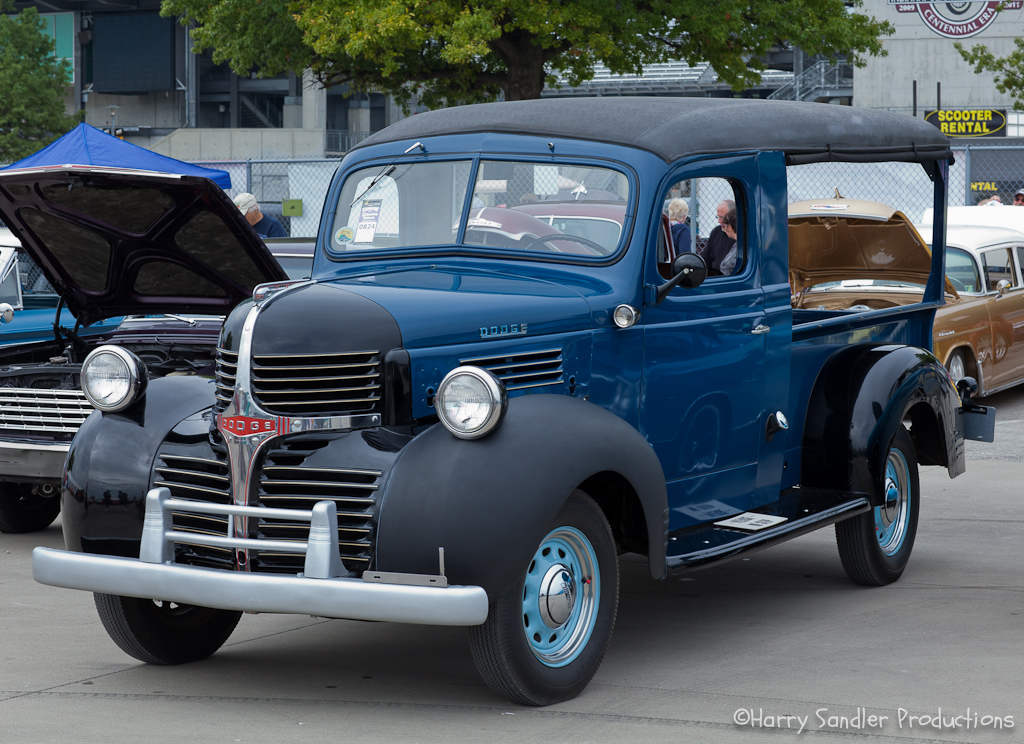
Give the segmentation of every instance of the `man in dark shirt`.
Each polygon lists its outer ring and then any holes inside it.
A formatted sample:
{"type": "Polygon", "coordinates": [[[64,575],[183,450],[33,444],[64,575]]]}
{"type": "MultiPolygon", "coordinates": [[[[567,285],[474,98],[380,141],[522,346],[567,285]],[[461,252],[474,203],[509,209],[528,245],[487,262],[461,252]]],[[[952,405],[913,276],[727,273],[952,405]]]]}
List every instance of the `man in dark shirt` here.
{"type": "Polygon", "coordinates": [[[707,240],[702,256],[707,264],[711,275],[722,275],[721,263],[735,244],[736,240],[727,236],[723,229],[722,223],[728,213],[735,210],[735,200],[724,200],[717,206],[717,217],[719,225],[712,230],[707,240]]]}
{"type": "Polygon", "coordinates": [[[271,238],[282,237],[287,237],[287,233],[278,221],[273,218],[262,213],[256,199],[251,193],[245,192],[239,194],[234,198],[234,202],[249,223],[261,237],[271,238]]]}

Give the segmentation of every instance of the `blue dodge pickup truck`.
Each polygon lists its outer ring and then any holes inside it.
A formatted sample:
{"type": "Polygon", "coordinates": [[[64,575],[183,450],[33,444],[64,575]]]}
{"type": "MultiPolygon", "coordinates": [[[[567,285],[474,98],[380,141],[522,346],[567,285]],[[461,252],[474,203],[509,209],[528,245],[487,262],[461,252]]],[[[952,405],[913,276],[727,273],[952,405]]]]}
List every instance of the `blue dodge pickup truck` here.
{"type": "MultiPolygon", "coordinates": [[[[42,583],[94,592],[100,619],[118,647],[149,664],[176,664],[206,658],[224,644],[244,612],[299,613],[325,617],[467,626],[472,654],[483,679],[495,691],[523,704],[546,705],[577,696],[594,676],[610,642],[619,600],[619,553],[645,555],[652,579],[727,560],[834,523],[841,563],[854,583],[880,586],[897,580],[908,565],[922,508],[919,465],[939,465],[955,478],[965,470],[964,439],[992,439],[994,411],[972,403],[970,378],[956,386],[929,349],[934,311],[944,300],[944,209],[951,152],[945,135],[921,120],[889,113],[803,103],[683,98],[529,100],[446,109],[406,119],[368,138],[344,158],[330,187],[309,280],[265,283],[229,313],[219,339],[216,374],[147,378],[144,364],[120,348],[92,350],[81,371],[83,390],[96,409],[72,442],[61,490],[66,551],[36,548],[33,575],[42,583]],[[912,163],[937,207],[931,244],[893,239],[900,226],[845,214],[828,185],[793,224],[788,219],[787,179],[795,168],[826,161],[838,167],[885,161],[912,163]],[[853,251],[859,276],[915,276],[926,286],[921,302],[899,308],[793,309],[790,271],[839,271],[830,258],[853,251]],[[690,239],[674,243],[666,209],[677,198],[689,205],[690,239]],[[801,245],[801,267],[790,265],[790,241],[801,245]]],[[[228,275],[264,260],[223,231],[199,229],[227,205],[175,194],[147,202],[148,219],[198,226],[148,252],[138,249],[122,281],[141,283],[151,260],[173,279],[183,308],[227,300],[199,276],[228,275]]],[[[74,203],[47,207],[74,187],[83,206],[94,187],[108,204],[161,185],[143,179],[0,173],[0,212],[24,239],[45,243],[57,219],[76,220],[74,203]]],[[[89,222],[97,243],[118,251],[122,244],[89,222]]]]}

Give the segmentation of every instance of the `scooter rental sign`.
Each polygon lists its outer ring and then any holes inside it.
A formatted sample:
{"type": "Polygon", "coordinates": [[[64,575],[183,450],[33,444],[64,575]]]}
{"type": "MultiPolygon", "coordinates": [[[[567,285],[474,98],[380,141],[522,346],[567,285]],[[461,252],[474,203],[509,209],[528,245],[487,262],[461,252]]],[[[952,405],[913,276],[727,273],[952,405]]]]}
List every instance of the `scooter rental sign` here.
{"type": "Polygon", "coordinates": [[[894,5],[899,13],[918,13],[924,23],[936,33],[947,38],[962,39],[974,36],[982,32],[994,22],[999,14],[999,7],[1003,6],[1003,13],[1020,10],[1024,5],[1024,0],[1010,0],[1002,3],[998,0],[969,1],[949,0],[935,0],[931,2],[908,3],[898,0],[889,0],[889,5],[894,5]]]}

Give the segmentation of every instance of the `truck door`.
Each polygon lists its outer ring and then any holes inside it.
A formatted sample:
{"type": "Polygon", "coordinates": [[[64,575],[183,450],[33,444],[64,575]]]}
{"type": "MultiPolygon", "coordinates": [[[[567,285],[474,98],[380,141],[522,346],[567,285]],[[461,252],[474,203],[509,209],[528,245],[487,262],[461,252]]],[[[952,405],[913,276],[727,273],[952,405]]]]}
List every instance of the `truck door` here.
{"type": "MultiPolygon", "coordinates": [[[[756,182],[756,160],[736,157],[726,164],[706,163],[688,167],[674,177],[666,193],[665,210],[675,198],[686,201],[695,250],[703,255],[711,270],[702,286],[694,288],[675,287],[659,304],[650,299],[644,309],[644,365],[639,425],[661,461],[668,484],[671,530],[745,511],[757,505],[756,489],[759,449],[764,438],[763,419],[767,324],[758,245],[759,237],[752,184],[756,182]]],[[[656,286],[671,272],[663,265],[646,268],[656,286]]],[[[649,262],[658,264],[655,250],[649,262]]]]}

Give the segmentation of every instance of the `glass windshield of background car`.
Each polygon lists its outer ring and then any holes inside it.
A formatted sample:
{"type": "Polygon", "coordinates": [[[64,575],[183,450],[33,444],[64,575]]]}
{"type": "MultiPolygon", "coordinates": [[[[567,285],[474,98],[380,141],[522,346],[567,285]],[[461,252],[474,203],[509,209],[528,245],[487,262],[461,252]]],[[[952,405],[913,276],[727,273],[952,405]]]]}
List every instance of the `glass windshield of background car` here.
{"type": "Polygon", "coordinates": [[[351,173],[343,187],[331,236],[331,250],[348,252],[371,249],[394,249],[455,244],[461,234],[465,245],[491,247],[503,250],[528,251],[533,255],[560,254],[575,257],[599,257],[614,253],[621,241],[629,192],[628,180],[622,173],[608,168],[578,165],[508,161],[481,161],[469,195],[471,161],[447,161],[371,167],[351,173]],[[461,224],[467,197],[471,202],[466,225],[461,224]]]}
{"type": "Polygon", "coordinates": [[[946,274],[950,281],[958,292],[978,293],[983,291],[976,264],[969,254],[964,250],[951,247],[947,247],[946,258],[946,274]]]}

